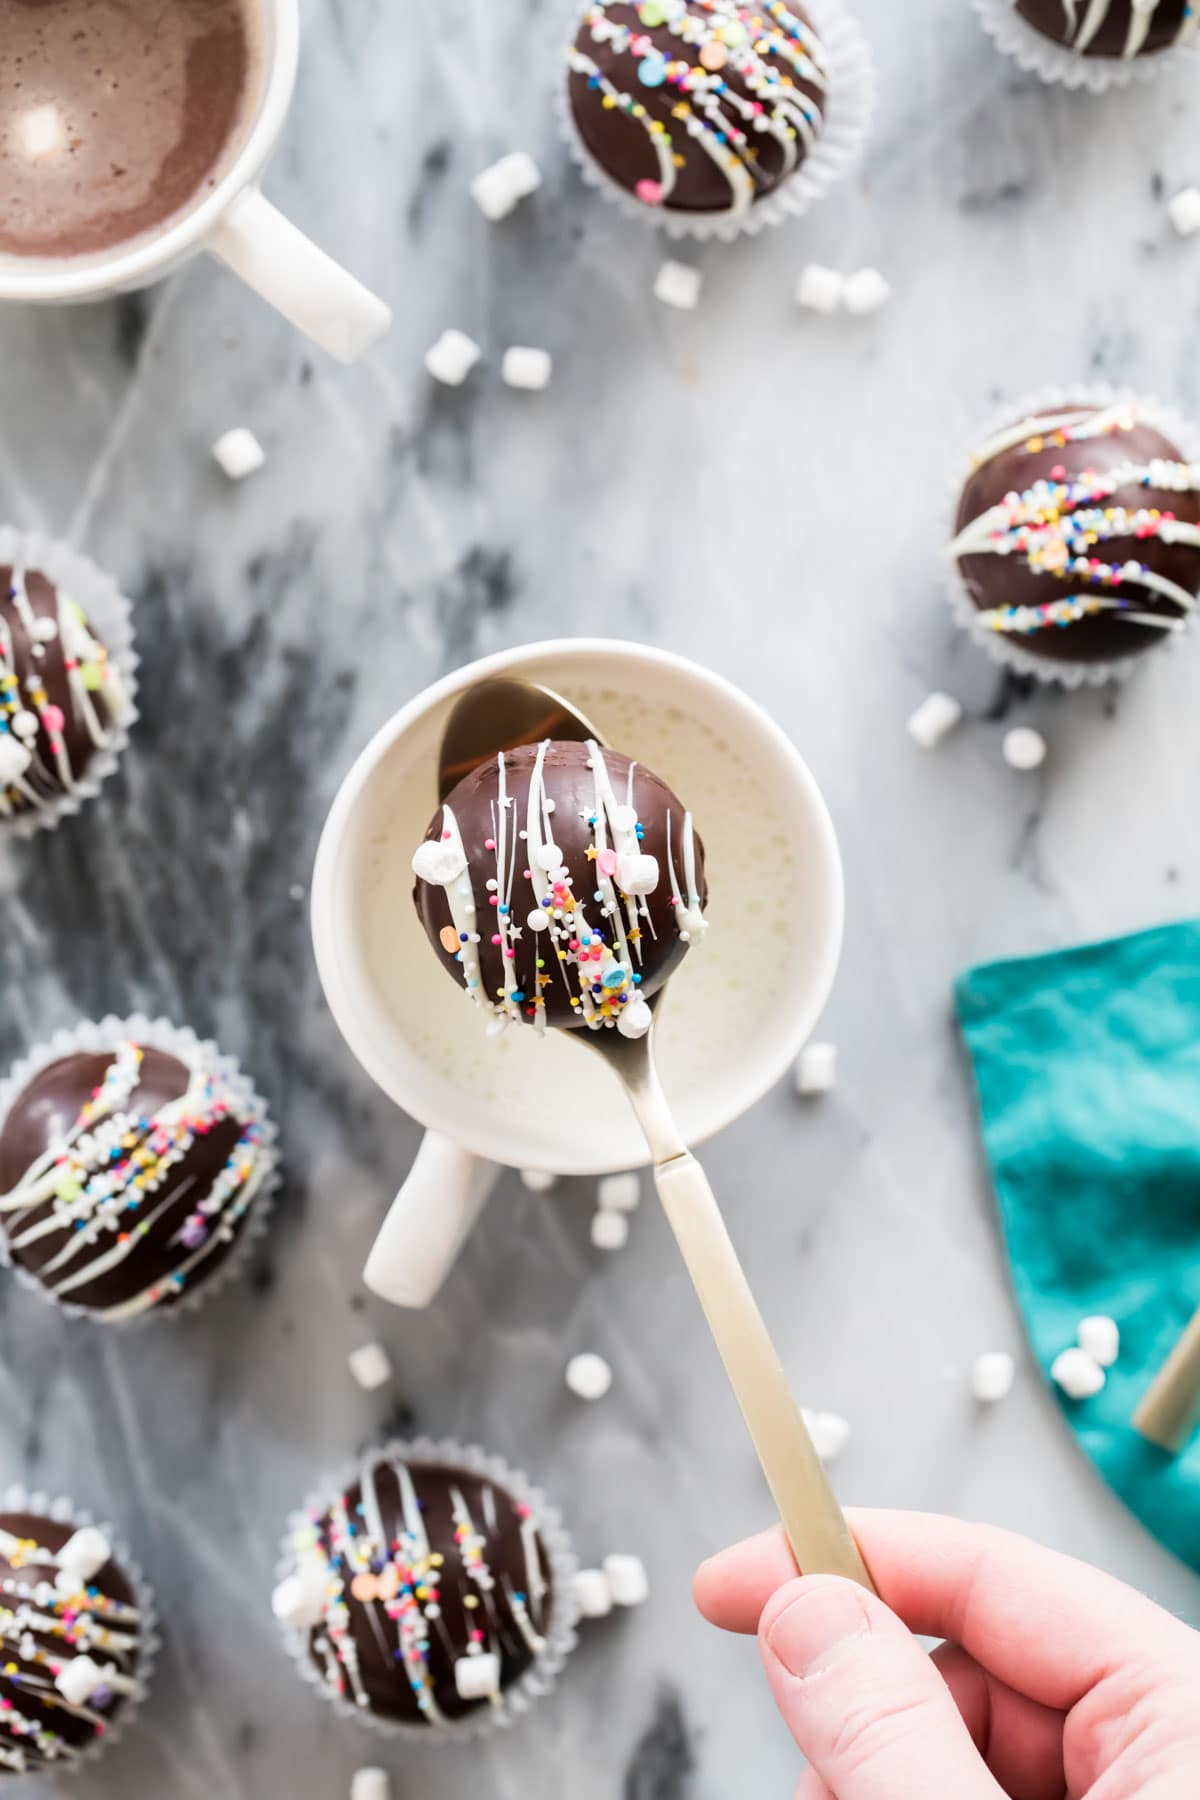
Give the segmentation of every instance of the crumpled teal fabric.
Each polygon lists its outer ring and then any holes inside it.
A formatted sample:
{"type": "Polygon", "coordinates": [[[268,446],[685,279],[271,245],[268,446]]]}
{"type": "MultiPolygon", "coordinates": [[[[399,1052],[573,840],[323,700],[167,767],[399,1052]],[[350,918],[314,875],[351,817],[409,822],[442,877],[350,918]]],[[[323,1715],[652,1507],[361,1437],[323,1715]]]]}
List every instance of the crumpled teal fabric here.
{"type": "Polygon", "coordinates": [[[1157,1538],[1200,1571],[1200,1433],[1177,1458],[1145,1443],[1129,1424],[1137,1402],[1200,1303],[1200,921],[1189,921],[1047,955],[993,963],[966,972],[956,984],[956,1002],[976,1081],[983,1134],[1019,1301],[1038,1362],[1045,1373],[1088,1313],[1109,1313],[1121,1326],[1121,1356],[1100,1396],[1080,1404],[1058,1397],[1086,1453],[1121,1498],[1157,1538]]]}

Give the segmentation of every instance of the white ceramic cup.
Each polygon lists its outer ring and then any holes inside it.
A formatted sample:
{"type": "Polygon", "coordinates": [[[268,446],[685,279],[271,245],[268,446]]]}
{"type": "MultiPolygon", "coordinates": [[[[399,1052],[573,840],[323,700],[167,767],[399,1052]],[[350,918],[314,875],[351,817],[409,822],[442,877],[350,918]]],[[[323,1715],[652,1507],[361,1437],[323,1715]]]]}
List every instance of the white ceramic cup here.
{"type": "Polygon", "coordinates": [[[219,258],[301,330],[344,363],[356,360],[380,338],[392,320],[388,306],[311,242],[264,198],[258,186],[285,120],[295,86],[299,40],[298,0],[250,0],[259,14],[262,38],[262,72],[258,108],[244,142],[225,174],[188,211],[169,220],[160,231],[99,254],[53,259],[0,254],[0,300],[46,303],[84,302],[143,287],[169,274],[191,256],[204,249],[219,258]]]}
{"type": "Polygon", "coordinates": [[[371,1252],[364,1277],[372,1290],[399,1305],[429,1304],[478,1215],[500,1165],[595,1176],[647,1163],[647,1146],[614,1074],[562,1032],[513,1028],[494,1040],[466,992],[457,991],[432,951],[413,907],[411,858],[435,810],[438,748],[449,711],[465,689],[486,676],[514,672],[551,687],[582,709],[611,745],[660,773],[692,811],[705,846],[710,928],[673,977],[656,1021],[656,1052],[663,1083],[685,1142],[697,1144],[741,1115],[785,1073],[816,1024],[835,974],[843,929],[843,876],[833,827],[816,783],[791,742],[762,709],[723,678],[671,653],[619,641],[573,639],[525,646],[475,662],[427,689],[383,726],[356,761],[335,799],[318,850],[312,886],[312,924],[318,970],[332,1014],[354,1054],[384,1092],[428,1128],[421,1150],[371,1252]]]}

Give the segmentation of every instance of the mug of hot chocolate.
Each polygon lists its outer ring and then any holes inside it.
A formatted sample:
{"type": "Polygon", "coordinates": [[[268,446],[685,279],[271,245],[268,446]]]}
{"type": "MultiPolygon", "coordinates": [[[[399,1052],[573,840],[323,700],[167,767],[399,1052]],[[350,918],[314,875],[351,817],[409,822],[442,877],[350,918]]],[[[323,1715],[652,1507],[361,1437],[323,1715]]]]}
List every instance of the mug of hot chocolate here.
{"type": "Polygon", "coordinates": [[[297,0],[0,0],[0,298],[37,303],[87,301],[148,285],[202,249],[214,254],[309,336],[343,362],[355,361],[382,335],[391,320],[387,306],[289,223],[260,192],[259,181],[285,119],[295,82],[299,32],[297,0]]]}

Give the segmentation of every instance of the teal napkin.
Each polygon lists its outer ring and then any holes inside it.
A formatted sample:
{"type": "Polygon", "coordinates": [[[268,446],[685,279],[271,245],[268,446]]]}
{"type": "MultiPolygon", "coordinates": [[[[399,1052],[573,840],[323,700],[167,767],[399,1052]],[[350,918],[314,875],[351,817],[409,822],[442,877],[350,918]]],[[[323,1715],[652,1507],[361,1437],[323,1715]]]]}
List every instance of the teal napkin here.
{"type": "Polygon", "coordinates": [[[1200,1571],[1200,1434],[1177,1459],[1147,1444],[1129,1425],[1134,1408],[1200,1302],[1200,920],[1051,954],[988,964],[965,973],[956,984],[957,1011],[974,1070],[983,1132],[1018,1299],[1038,1362],[1045,1373],[1088,1313],[1109,1313],[1121,1327],[1121,1356],[1100,1396],[1078,1404],[1055,1392],[1084,1449],[1117,1494],[1161,1541],[1200,1571]]]}

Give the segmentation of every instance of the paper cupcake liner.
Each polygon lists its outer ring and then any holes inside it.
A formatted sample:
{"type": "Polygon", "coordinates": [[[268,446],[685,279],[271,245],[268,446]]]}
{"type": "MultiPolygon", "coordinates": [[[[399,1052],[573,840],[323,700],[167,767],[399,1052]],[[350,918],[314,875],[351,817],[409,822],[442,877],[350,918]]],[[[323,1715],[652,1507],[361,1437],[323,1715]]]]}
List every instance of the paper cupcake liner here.
{"type": "MultiPolygon", "coordinates": [[[[29,1781],[56,1780],[72,1777],[107,1753],[125,1732],[148,1695],[161,1643],[153,1591],[136,1560],[132,1557],[122,1537],[105,1521],[98,1524],[112,1549],[112,1557],[133,1590],[135,1602],[140,1615],[140,1651],[134,1675],[144,1691],[141,1698],[125,1697],[102,1735],[95,1736],[75,1756],[29,1776],[29,1781]]],[[[75,1529],[97,1525],[94,1517],[65,1498],[52,1499],[42,1491],[30,1492],[17,1483],[0,1490],[0,1511],[12,1513],[33,1513],[75,1529]]],[[[0,1776],[0,1787],[9,1785],[0,1776]]]]}
{"type": "Polygon", "coordinates": [[[264,1182],[231,1247],[210,1274],[199,1279],[168,1305],[155,1305],[130,1320],[105,1320],[93,1309],[56,1296],[32,1273],[10,1256],[3,1214],[0,1218],[0,1265],[10,1269],[19,1283],[71,1319],[87,1319],[106,1329],[130,1330],[196,1312],[242,1273],[252,1250],[265,1234],[280,1181],[277,1131],[265,1103],[234,1057],[224,1055],[212,1040],[200,1040],[190,1028],[177,1027],[165,1019],[150,1020],[137,1013],[124,1020],[109,1014],[98,1023],[87,1021],[74,1028],[59,1030],[19,1061],[0,1084],[0,1130],[13,1104],[35,1075],[54,1062],[73,1053],[112,1050],[128,1038],[221,1075],[251,1119],[262,1124],[262,1141],[267,1169],[264,1182]]]}
{"type": "Polygon", "coordinates": [[[1174,65],[1184,56],[1195,57],[1196,37],[1184,43],[1128,59],[1085,55],[1050,40],[1016,11],[1015,0],[970,0],[980,22],[1002,52],[1014,60],[1023,71],[1036,74],[1043,82],[1098,94],[1156,78],[1167,65],[1174,65]]]}
{"type": "MultiPolygon", "coordinates": [[[[954,620],[996,664],[1047,685],[1073,689],[1124,680],[1150,658],[1156,658],[1191,633],[1200,604],[1185,616],[1185,630],[1163,634],[1165,643],[1111,662],[1068,663],[1034,655],[1023,647],[1021,638],[980,627],[980,616],[962,580],[957,560],[946,556],[947,594],[954,620]]],[[[1078,406],[1106,407],[1123,402],[1136,403],[1140,418],[1162,431],[1188,461],[1200,461],[1200,430],[1175,410],[1128,388],[1081,382],[1068,388],[1052,387],[997,408],[971,442],[982,445],[1022,417],[1078,406]]],[[[961,457],[948,477],[947,546],[954,540],[957,509],[970,463],[961,457]]]]}
{"type": "MultiPolygon", "coordinates": [[[[873,119],[877,94],[877,74],[871,50],[863,30],[841,0],[803,0],[828,53],[831,63],[828,105],[819,139],[794,175],[737,217],[721,213],[684,213],[642,203],[602,168],[585,145],[574,120],[565,68],[556,86],[556,112],[563,140],[588,185],[605,195],[629,218],[635,218],[675,240],[730,242],[802,216],[859,163],[873,119]]],[[[584,8],[575,0],[567,16],[566,43],[574,42],[584,8]]]]}
{"type": "Polygon", "coordinates": [[[71,793],[0,821],[0,844],[12,837],[29,838],[41,830],[52,829],[98,794],[102,784],[114,771],[138,716],[136,704],[138,658],[135,652],[131,608],[112,577],[101,571],[91,560],[65,543],[7,526],[0,526],[0,567],[13,565],[41,573],[79,604],[120,672],[127,704],[123,719],[110,728],[110,744],[97,750],[71,793]]]}
{"type": "Polygon", "coordinates": [[[335,1494],[346,1492],[359,1478],[363,1465],[372,1459],[417,1462],[445,1462],[493,1482],[531,1510],[550,1567],[553,1601],[542,1649],[522,1676],[500,1694],[498,1703],[442,1728],[385,1718],[330,1690],[310,1654],[308,1630],[281,1624],[284,1645],[302,1677],[339,1715],[386,1737],[428,1746],[458,1745],[510,1727],[553,1689],[571,1651],[577,1646],[578,1607],[574,1595],[574,1578],[579,1565],[560,1515],[528,1477],[478,1447],[423,1437],[409,1441],[392,1441],[372,1449],[324,1479],[289,1518],[276,1571],[278,1582],[295,1572],[294,1536],[311,1525],[313,1516],[324,1512],[335,1494]]]}

